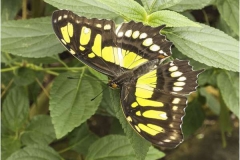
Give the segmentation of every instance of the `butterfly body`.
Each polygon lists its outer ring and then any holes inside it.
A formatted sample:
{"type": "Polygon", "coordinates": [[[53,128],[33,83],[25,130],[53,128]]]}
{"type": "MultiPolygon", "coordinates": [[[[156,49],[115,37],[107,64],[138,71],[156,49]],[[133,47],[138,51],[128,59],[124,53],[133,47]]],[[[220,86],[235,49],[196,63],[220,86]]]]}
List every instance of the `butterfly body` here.
{"type": "Polygon", "coordinates": [[[163,64],[163,61],[171,55],[171,47],[172,43],[168,41],[164,35],[160,34],[160,30],[164,28],[164,25],[155,28],[141,24],[143,23],[131,21],[122,24],[116,29],[114,22],[110,20],[89,19],[79,16],[68,10],[61,10],[53,12],[52,23],[55,33],[60,41],[72,55],[90,67],[106,75],[110,78],[108,85],[112,88],[121,88],[121,103],[124,114],[127,120],[135,131],[140,135],[152,143],[158,146],[169,147],[175,147],[184,140],[181,128],[182,122],[182,118],[185,114],[184,109],[186,108],[187,100],[186,95],[196,90],[197,84],[197,77],[202,71],[193,71],[191,65],[186,61],[176,60],[163,64]]]}
{"type": "Polygon", "coordinates": [[[120,87],[127,83],[135,83],[138,78],[139,77],[145,74],[158,67],[160,62],[159,59],[154,59],[156,60],[149,61],[139,66],[138,66],[131,70],[127,70],[119,72],[120,74],[115,75],[109,82],[108,84],[113,88],[116,88],[115,85],[119,86],[117,88],[122,88],[120,87]]]}

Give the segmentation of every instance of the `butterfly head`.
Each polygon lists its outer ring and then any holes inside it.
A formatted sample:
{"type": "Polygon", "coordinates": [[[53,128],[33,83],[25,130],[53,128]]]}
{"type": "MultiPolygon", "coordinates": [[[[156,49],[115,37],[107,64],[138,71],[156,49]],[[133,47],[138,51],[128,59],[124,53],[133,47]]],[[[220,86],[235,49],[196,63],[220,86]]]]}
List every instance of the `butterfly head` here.
{"type": "Polygon", "coordinates": [[[109,86],[114,89],[118,89],[119,87],[119,85],[115,82],[113,80],[109,80],[108,85],[109,86]]]}

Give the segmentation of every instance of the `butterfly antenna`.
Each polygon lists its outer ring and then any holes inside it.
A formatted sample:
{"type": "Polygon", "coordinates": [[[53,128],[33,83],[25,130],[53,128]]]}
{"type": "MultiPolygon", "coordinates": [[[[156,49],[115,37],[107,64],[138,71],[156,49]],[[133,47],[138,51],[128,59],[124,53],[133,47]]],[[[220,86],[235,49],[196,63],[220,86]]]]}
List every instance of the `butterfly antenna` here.
{"type": "Polygon", "coordinates": [[[109,86],[106,87],[98,94],[93,98],[90,100],[93,101],[94,100],[105,91],[108,87],[109,86]]]}

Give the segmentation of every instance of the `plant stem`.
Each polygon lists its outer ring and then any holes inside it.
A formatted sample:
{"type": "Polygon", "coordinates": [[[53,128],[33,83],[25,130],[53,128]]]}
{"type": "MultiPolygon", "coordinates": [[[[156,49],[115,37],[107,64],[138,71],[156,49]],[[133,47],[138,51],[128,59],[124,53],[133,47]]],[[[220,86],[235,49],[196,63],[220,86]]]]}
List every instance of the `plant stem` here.
{"type": "Polygon", "coordinates": [[[22,19],[27,19],[27,0],[22,0],[22,19]]]}
{"type": "Polygon", "coordinates": [[[21,67],[19,66],[15,66],[10,68],[5,68],[1,69],[1,72],[6,72],[15,70],[21,67]]]}

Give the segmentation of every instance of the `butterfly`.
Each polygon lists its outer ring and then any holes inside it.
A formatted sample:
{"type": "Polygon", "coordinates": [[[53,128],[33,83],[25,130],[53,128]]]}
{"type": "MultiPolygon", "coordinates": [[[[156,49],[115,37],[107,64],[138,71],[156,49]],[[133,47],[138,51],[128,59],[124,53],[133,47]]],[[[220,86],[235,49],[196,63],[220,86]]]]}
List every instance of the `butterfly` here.
{"type": "Polygon", "coordinates": [[[126,119],[136,132],[154,145],[171,148],[175,147],[183,141],[183,136],[181,127],[182,123],[182,119],[185,113],[184,110],[187,104],[187,95],[196,90],[197,86],[197,77],[203,70],[194,71],[188,61],[184,60],[176,60],[163,64],[163,61],[171,55],[171,50],[172,42],[168,41],[160,32],[165,26],[164,25],[156,27],[147,26],[140,22],[131,21],[127,23],[123,23],[116,28],[115,23],[111,20],[81,17],[68,10],[58,10],[53,13],[52,18],[52,23],[53,29],[57,37],[60,41],[72,55],[87,65],[109,77],[108,85],[112,88],[120,88],[121,102],[122,108],[126,119]]]}

